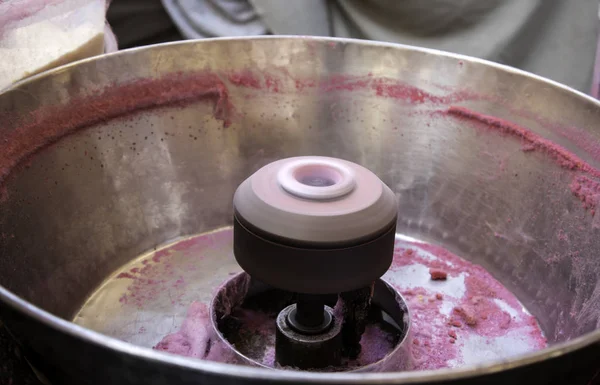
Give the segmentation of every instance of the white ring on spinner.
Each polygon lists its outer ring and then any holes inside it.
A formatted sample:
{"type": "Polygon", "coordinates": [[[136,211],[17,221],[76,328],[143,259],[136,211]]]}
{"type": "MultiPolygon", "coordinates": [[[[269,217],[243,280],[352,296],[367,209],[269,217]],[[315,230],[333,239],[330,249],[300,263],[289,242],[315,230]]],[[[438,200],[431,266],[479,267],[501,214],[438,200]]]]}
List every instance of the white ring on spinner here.
{"type": "Polygon", "coordinates": [[[323,159],[299,159],[286,164],[277,172],[277,181],[282,188],[289,193],[302,198],[313,200],[326,200],[338,198],[348,194],[355,188],[356,182],[354,171],[341,162],[335,160],[323,159]]]}

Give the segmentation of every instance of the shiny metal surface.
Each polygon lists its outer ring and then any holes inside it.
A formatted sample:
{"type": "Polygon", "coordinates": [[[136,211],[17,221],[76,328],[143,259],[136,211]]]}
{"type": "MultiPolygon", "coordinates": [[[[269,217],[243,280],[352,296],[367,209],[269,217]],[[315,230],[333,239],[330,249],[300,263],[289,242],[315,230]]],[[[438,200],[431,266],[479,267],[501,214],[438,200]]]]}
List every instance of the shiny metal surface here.
{"type": "MultiPolygon", "coordinates": [[[[270,37],[247,39],[222,39],[170,44],[127,51],[77,63],[33,78],[0,95],[0,143],[37,118],[29,137],[60,140],[31,157],[4,180],[0,216],[0,315],[37,363],[64,383],[190,384],[195,383],[257,383],[269,380],[297,383],[512,383],[588,383],[597,371],[600,351],[600,273],[598,217],[586,212],[569,188],[574,172],[560,167],[542,152],[522,152],[519,140],[481,129],[441,113],[450,105],[458,105],[515,122],[560,145],[597,167],[595,144],[600,142],[600,106],[596,101],[554,83],[515,70],[464,57],[394,45],[342,40],[270,37]],[[217,364],[168,355],[104,336],[69,322],[91,293],[112,273],[138,255],[178,238],[231,225],[233,193],[238,184],[255,170],[276,159],[300,155],[324,155],[347,159],[371,169],[396,193],[399,203],[398,232],[441,245],[489,269],[539,320],[552,346],[542,351],[487,365],[429,372],[338,374],[285,373],[217,364]],[[221,105],[204,100],[175,106],[162,101],[160,107],[117,118],[116,105],[127,107],[129,102],[112,97],[98,107],[94,126],[64,137],[48,134],[54,116],[35,113],[48,108],[80,118],[81,98],[102,97],[104,89],[122,90],[121,85],[140,79],[157,82],[173,73],[197,73],[217,73],[227,91],[231,124],[224,128],[221,105]],[[398,82],[395,87],[376,87],[378,78],[398,82]],[[258,77],[258,87],[244,75],[246,70],[258,77]],[[565,135],[575,128],[579,135],[565,135]]],[[[137,97],[162,100],[170,89],[151,92],[140,86],[137,97]]]]}
{"type": "Polygon", "coordinates": [[[164,249],[142,255],[121,268],[114,274],[106,279],[78,310],[73,322],[86,328],[139,346],[152,348],[165,336],[178,330],[185,318],[189,305],[193,302],[204,303],[208,308],[218,288],[233,276],[242,271],[232,255],[232,231],[229,227],[194,237],[186,238],[174,244],[184,244],[188,246],[177,251],[169,245],[164,249]],[[138,274],[130,273],[137,270],[138,274]]]}

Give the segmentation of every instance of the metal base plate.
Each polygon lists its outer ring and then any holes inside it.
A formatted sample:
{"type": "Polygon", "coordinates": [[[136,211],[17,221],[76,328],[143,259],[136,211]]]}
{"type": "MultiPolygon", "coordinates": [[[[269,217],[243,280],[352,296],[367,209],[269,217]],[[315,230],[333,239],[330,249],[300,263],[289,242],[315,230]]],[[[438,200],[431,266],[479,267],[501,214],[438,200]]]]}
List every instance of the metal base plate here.
{"type": "MultiPolygon", "coordinates": [[[[483,269],[437,248],[397,235],[394,263],[383,278],[400,292],[407,300],[411,317],[413,339],[412,354],[414,358],[411,368],[417,370],[457,367],[510,357],[544,347],[545,341],[536,321],[518,301],[483,269]],[[448,277],[439,280],[438,273],[448,277]]],[[[233,275],[241,271],[232,254],[232,228],[225,228],[175,242],[137,258],[109,277],[89,298],[74,318],[77,324],[140,346],[153,347],[167,335],[178,331],[184,320],[189,306],[194,301],[209,305],[217,288],[233,275]]]]}
{"type": "Polygon", "coordinates": [[[89,298],[74,318],[75,323],[110,336],[144,347],[153,347],[167,334],[176,332],[185,318],[189,305],[195,301],[209,305],[217,288],[233,275],[242,271],[232,255],[232,228],[226,228],[177,241],[146,254],[140,256],[111,275],[89,298]]]}

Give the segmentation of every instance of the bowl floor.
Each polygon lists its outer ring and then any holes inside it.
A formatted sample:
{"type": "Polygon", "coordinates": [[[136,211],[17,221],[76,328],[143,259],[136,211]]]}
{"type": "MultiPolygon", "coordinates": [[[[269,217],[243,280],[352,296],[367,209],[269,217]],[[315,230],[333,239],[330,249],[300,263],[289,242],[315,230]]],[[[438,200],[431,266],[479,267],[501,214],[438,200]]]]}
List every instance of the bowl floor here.
{"type": "MultiPolygon", "coordinates": [[[[484,269],[450,253],[442,248],[424,243],[398,234],[393,264],[383,278],[402,293],[408,303],[411,320],[410,342],[413,361],[411,367],[415,370],[434,369],[484,363],[515,356],[545,347],[546,341],[536,320],[513,295],[484,269]]],[[[165,337],[178,332],[185,322],[199,322],[189,317],[198,317],[198,311],[189,311],[191,305],[208,307],[217,288],[231,276],[241,271],[232,254],[232,228],[224,228],[179,240],[164,247],[141,255],[108,277],[88,299],[74,318],[75,323],[110,336],[144,347],[154,347],[165,337]]],[[[202,343],[192,336],[183,337],[191,339],[189,344],[202,343]]]]}

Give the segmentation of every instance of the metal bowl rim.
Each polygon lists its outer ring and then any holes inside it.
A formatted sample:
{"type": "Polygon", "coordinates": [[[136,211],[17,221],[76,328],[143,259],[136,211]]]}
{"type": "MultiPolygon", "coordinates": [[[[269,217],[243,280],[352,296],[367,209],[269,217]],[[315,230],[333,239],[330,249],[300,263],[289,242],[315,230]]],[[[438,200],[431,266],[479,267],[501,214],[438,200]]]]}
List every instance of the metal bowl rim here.
{"type": "MultiPolygon", "coordinates": [[[[600,343],[600,329],[544,349],[518,356],[512,359],[496,360],[486,364],[465,366],[460,368],[419,371],[376,373],[320,373],[279,371],[206,361],[179,356],[134,345],[80,326],[56,316],[20,298],[0,285],[0,301],[17,311],[58,331],[87,342],[127,355],[135,356],[158,364],[164,363],[204,372],[212,375],[285,382],[301,381],[312,383],[378,384],[382,382],[403,384],[442,381],[454,379],[463,379],[522,367],[558,357],[596,343],[600,343]]],[[[424,53],[483,65],[531,79],[574,94],[587,102],[591,102],[600,108],[600,101],[573,88],[543,77],[518,69],[486,60],[438,50],[393,43],[369,41],[357,39],[305,36],[290,36],[272,35],[270,36],[254,36],[199,39],[165,43],[128,49],[76,61],[24,79],[0,91],[0,95],[36,81],[95,61],[141,51],[150,50],[156,47],[209,43],[216,41],[285,40],[312,41],[327,43],[339,43],[389,48],[424,53]]]]}

